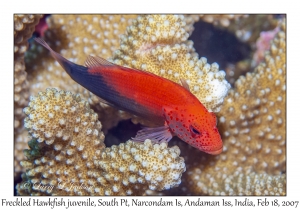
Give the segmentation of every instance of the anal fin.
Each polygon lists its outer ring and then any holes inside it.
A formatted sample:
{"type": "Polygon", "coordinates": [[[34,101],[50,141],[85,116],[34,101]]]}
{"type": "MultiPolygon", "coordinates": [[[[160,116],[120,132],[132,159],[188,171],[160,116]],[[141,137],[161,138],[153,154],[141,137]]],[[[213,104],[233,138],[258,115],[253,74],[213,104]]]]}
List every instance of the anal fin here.
{"type": "Polygon", "coordinates": [[[99,97],[98,98],[100,102],[108,105],[117,109],[119,109],[119,107],[115,106],[115,105],[99,97]]]}

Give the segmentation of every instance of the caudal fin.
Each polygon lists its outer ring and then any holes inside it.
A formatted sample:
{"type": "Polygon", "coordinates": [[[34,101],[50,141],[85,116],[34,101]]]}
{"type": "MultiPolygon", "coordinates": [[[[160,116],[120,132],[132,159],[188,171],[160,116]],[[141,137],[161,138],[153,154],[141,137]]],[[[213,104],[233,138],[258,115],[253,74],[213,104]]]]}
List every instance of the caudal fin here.
{"type": "Polygon", "coordinates": [[[50,51],[51,54],[54,59],[59,62],[62,67],[70,74],[71,72],[71,68],[69,68],[73,65],[77,65],[73,63],[62,56],[58,53],[53,50],[43,39],[39,38],[34,38],[35,41],[43,46],[50,51]]]}

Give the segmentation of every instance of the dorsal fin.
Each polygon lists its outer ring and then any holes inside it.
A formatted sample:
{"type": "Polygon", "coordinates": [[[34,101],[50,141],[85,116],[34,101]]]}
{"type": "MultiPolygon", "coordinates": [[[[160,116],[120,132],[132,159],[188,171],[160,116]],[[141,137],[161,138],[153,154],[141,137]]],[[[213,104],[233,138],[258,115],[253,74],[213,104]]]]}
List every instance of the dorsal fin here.
{"type": "Polygon", "coordinates": [[[147,74],[153,76],[158,76],[153,73],[142,70],[132,68],[128,67],[120,66],[116,64],[110,62],[103,58],[97,56],[97,57],[89,55],[86,60],[85,63],[85,65],[89,68],[93,68],[101,66],[117,66],[121,68],[122,70],[127,71],[131,71],[140,72],[144,74],[147,74]]]}
{"type": "Polygon", "coordinates": [[[105,59],[100,57],[96,57],[89,55],[86,60],[85,63],[85,64],[88,68],[92,68],[102,66],[112,66],[117,65],[110,62],[105,59]]]}
{"type": "Polygon", "coordinates": [[[189,85],[188,84],[185,79],[181,78],[180,79],[181,83],[184,88],[189,91],[190,91],[189,85]]]}

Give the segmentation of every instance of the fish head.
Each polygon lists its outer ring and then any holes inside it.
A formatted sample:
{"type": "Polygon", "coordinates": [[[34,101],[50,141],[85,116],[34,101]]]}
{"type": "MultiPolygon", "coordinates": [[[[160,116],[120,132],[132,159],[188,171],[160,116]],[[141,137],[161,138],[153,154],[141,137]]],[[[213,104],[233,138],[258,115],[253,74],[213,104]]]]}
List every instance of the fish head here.
{"type": "Polygon", "coordinates": [[[183,108],[176,107],[172,109],[170,108],[164,108],[164,115],[166,122],[173,134],[177,135],[178,137],[192,146],[200,150],[209,154],[216,155],[221,153],[223,149],[223,145],[221,137],[216,126],[217,124],[217,119],[214,113],[207,111],[204,107],[191,106],[192,107],[186,106],[183,108]],[[203,107],[206,110],[203,112],[203,107]]]}

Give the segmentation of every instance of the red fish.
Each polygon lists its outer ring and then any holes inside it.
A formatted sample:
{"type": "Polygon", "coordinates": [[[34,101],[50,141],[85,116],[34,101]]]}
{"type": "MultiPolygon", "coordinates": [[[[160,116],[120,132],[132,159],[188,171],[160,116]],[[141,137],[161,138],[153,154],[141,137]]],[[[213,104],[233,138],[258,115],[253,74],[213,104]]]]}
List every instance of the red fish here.
{"type": "Polygon", "coordinates": [[[210,154],[216,155],[221,153],[223,146],[221,137],[216,126],[216,117],[213,113],[208,111],[196,97],[189,91],[188,84],[182,79],[182,86],[174,82],[151,73],[114,64],[102,58],[98,57],[88,56],[84,67],[71,62],[52,50],[46,42],[39,38],[34,39],[49,50],[51,54],[60,64],[70,76],[75,81],[99,97],[108,104],[121,109],[150,120],[160,126],[155,128],[145,128],[139,131],[133,141],[143,141],[146,139],[150,139],[155,142],[168,141],[175,135],[192,146],[200,150],[210,154]]]}

